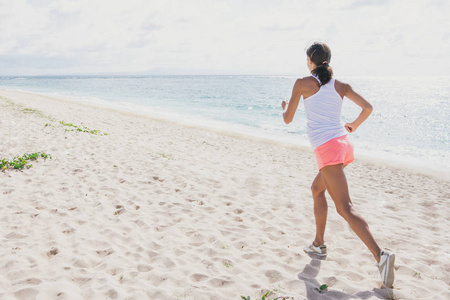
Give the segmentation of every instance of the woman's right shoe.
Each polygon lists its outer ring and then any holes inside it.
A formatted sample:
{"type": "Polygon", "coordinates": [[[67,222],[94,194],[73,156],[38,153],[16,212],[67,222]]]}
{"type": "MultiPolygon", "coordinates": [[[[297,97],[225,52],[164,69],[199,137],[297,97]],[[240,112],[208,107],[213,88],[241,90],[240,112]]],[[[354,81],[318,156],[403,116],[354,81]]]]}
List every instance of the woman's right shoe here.
{"type": "Polygon", "coordinates": [[[326,256],[327,254],[327,248],[325,244],[323,244],[319,246],[315,246],[314,243],[311,243],[308,247],[304,248],[304,252],[308,254],[314,254],[320,256],[326,256]]]}

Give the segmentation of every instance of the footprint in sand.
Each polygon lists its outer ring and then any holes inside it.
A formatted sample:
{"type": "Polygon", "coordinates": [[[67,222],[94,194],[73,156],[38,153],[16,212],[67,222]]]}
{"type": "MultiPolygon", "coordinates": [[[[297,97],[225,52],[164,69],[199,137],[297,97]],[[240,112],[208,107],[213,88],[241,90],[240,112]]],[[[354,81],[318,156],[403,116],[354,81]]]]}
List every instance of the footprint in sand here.
{"type": "Polygon", "coordinates": [[[63,234],[71,234],[75,232],[75,229],[74,228],[70,228],[61,232],[65,233],[63,234]]]}
{"type": "Polygon", "coordinates": [[[37,294],[39,293],[38,290],[27,288],[28,289],[23,289],[18,291],[14,293],[14,296],[18,299],[36,299],[37,294]]]}
{"type": "Polygon", "coordinates": [[[117,291],[113,289],[111,289],[107,291],[104,295],[108,297],[109,298],[113,299],[117,299],[118,295],[117,291]]]}
{"type": "Polygon", "coordinates": [[[281,280],[283,277],[281,273],[275,270],[269,270],[265,272],[264,275],[269,279],[270,283],[273,283],[281,280]]]}
{"type": "Polygon", "coordinates": [[[74,283],[75,283],[79,286],[82,287],[88,283],[88,282],[92,280],[92,278],[86,277],[79,277],[81,278],[76,278],[72,279],[74,283]]]}
{"type": "Polygon", "coordinates": [[[152,270],[153,268],[149,265],[147,265],[141,264],[137,266],[137,270],[140,272],[148,272],[152,270]]]}
{"type": "Polygon", "coordinates": [[[23,284],[32,285],[38,285],[42,283],[42,280],[41,280],[37,278],[29,278],[12,284],[13,285],[25,285],[23,284]]]}
{"type": "Polygon", "coordinates": [[[14,239],[22,239],[27,237],[24,235],[18,234],[14,232],[12,232],[10,233],[7,235],[6,234],[6,238],[11,240],[14,239]]]}
{"type": "Polygon", "coordinates": [[[200,282],[205,280],[209,277],[207,275],[201,274],[193,274],[191,275],[190,276],[191,280],[195,282],[200,282]]]}
{"type": "Polygon", "coordinates": [[[114,250],[111,248],[103,250],[97,250],[96,252],[99,256],[104,257],[105,257],[112,254],[113,252],[114,254],[114,250]]]}
{"type": "Polygon", "coordinates": [[[233,284],[233,282],[231,281],[215,278],[214,278],[209,281],[209,284],[214,287],[226,287],[233,284]]]}
{"type": "Polygon", "coordinates": [[[117,209],[114,214],[114,215],[118,215],[122,214],[126,212],[126,209],[121,205],[116,205],[116,209],[117,209]]]}
{"type": "Polygon", "coordinates": [[[58,254],[59,252],[58,248],[54,247],[52,247],[51,250],[50,249],[47,253],[47,256],[50,258],[58,254]]]}

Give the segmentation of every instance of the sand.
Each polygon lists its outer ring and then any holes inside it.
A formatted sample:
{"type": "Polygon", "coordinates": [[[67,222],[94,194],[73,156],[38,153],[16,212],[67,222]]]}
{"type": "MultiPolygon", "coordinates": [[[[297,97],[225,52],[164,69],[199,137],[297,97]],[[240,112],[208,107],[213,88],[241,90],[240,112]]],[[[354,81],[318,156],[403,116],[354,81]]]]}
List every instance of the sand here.
{"type": "Polygon", "coordinates": [[[448,177],[431,176],[358,159],[346,169],[352,199],[356,208],[366,219],[378,243],[397,252],[395,289],[383,288],[373,257],[336,211],[331,199],[326,237],[328,256],[322,260],[306,255],[302,250],[314,237],[314,221],[310,185],[317,171],[311,149],[212,131],[148,117],[29,93],[0,90],[0,158],[11,158],[25,153],[44,152],[50,154],[52,159],[33,161],[33,167],[22,171],[8,170],[0,172],[0,299],[241,299],[241,295],[259,299],[267,291],[271,291],[267,299],[292,299],[450,299],[449,205],[450,194],[448,177]],[[101,131],[97,134],[75,131],[76,127],[64,126],[60,121],[101,131]],[[328,284],[328,290],[321,294],[317,289],[322,284],[328,284]]]}

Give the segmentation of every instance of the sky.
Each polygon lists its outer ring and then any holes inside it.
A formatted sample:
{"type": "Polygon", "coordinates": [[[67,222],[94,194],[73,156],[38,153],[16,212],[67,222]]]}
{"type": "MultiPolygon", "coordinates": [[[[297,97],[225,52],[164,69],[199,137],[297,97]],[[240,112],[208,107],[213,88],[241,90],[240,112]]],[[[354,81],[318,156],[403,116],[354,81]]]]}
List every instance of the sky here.
{"type": "Polygon", "coordinates": [[[448,0],[306,0],[261,0],[257,1],[235,0],[122,0],[0,0],[0,76],[21,75],[53,75],[118,73],[141,74],[244,74],[267,75],[307,75],[305,50],[313,41],[327,42],[332,51],[331,65],[336,75],[377,76],[422,76],[427,75],[450,76],[450,5],[448,0]]]}

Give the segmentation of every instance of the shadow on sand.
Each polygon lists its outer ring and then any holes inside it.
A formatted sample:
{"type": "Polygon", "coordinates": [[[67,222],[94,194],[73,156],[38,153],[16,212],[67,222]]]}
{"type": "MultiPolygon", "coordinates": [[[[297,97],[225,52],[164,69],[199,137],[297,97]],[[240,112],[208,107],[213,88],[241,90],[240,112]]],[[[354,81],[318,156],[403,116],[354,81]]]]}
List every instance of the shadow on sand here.
{"type": "Polygon", "coordinates": [[[325,291],[320,291],[319,288],[323,283],[318,282],[316,278],[320,270],[321,261],[327,259],[325,258],[317,257],[313,255],[309,255],[312,259],[310,263],[306,265],[302,271],[298,274],[298,278],[304,282],[306,291],[306,298],[311,300],[318,299],[367,299],[375,297],[381,299],[389,299],[393,292],[392,289],[383,289],[375,288],[371,291],[365,291],[359,292],[355,294],[348,294],[343,292],[332,290],[332,286],[325,291]]]}

